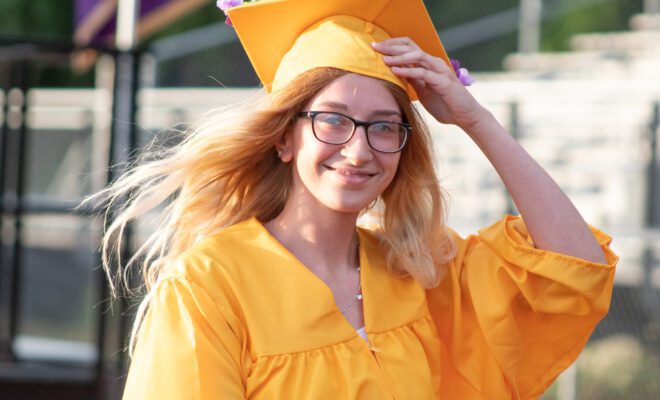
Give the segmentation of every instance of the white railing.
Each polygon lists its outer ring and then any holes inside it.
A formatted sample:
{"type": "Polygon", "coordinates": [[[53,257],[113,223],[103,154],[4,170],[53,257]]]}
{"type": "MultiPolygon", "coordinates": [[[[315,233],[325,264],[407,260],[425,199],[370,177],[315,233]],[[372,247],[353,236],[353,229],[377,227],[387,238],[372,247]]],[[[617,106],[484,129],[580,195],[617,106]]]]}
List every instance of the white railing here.
{"type": "MultiPolygon", "coordinates": [[[[653,106],[651,93],[644,94],[642,88],[630,82],[621,82],[619,89],[614,81],[600,82],[511,82],[484,77],[472,92],[517,136],[519,141],[558,182],[588,221],[616,236],[614,247],[622,256],[616,283],[626,285],[639,285],[645,278],[643,259],[647,249],[660,249],[660,234],[645,227],[645,211],[648,207],[647,186],[649,127],[653,106]],[[635,97],[628,97],[625,91],[635,91],[635,97]]],[[[94,158],[105,160],[109,139],[110,109],[107,93],[93,90],[33,89],[28,95],[28,126],[33,143],[38,144],[40,136],[73,130],[88,130],[90,140],[72,142],[68,150],[61,154],[35,144],[37,165],[53,177],[46,187],[34,188],[33,195],[42,200],[50,195],[57,197],[66,192],[74,199],[93,186],[82,181],[105,176],[105,167],[93,162],[94,158]]],[[[429,121],[435,142],[440,177],[450,196],[449,224],[461,234],[467,234],[493,222],[511,209],[511,204],[495,172],[474,144],[458,129],[429,121]]],[[[139,92],[137,122],[143,133],[149,136],[182,122],[192,122],[209,109],[243,100],[258,95],[256,90],[206,89],[148,89],[139,92]]],[[[52,241],[46,228],[41,238],[25,238],[29,242],[65,246],[79,240],[78,222],[72,218],[70,229],[62,218],[31,216],[32,226],[56,224],[61,230],[52,241]]],[[[654,283],[660,288],[660,267],[653,271],[654,283]]],[[[139,231],[149,231],[149,226],[140,225],[139,231]]]]}

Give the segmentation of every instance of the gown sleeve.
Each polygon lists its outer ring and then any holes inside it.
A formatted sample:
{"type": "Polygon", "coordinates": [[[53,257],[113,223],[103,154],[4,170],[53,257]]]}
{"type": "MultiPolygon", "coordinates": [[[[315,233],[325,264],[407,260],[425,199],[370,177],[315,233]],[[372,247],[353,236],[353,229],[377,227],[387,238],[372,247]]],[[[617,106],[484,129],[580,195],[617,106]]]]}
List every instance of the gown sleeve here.
{"type": "Polygon", "coordinates": [[[183,278],[175,277],[162,280],[154,290],[149,307],[140,329],[123,396],[123,400],[214,399],[241,399],[245,397],[244,380],[241,373],[242,337],[244,331],[236,317],[229,311],[216,303],[205,290],[183,278]]]}
{"type": "Polygon", "coordinates": [[[618,258],[608,247],[611,238],[592,227],[593,233],[602,247],[608,263],[599,264],[573,257],[534,248],[522,218],[508,216],[501,221],[465,239],[454,236],[457,252],[440,287],[428,291],[429,307],[441,339],[445,344],[454,371],[487,399],[534,399],[539,397],[563,370],[574,362],[597,324],[608,313],[614,277],[614,268],[618,258]]]}

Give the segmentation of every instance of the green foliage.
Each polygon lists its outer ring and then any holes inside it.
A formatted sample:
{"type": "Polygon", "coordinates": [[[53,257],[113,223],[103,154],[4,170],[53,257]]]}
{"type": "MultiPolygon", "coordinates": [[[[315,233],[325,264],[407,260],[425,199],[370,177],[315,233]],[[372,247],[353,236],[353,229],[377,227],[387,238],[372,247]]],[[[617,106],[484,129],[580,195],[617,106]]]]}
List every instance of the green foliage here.
{"type": "MultiPolygon", "coordinates": [[[[453,2],[434,0],[426,0],[425,4],[432,20],[439,31],[444,30],[485,17],[513,9],[518,6],[520,0],[504,0],[496,1],[474,0],[462,0],[458,2],[453,2]]],[[[451,52],[450,57],[461,60],[463,64],[473,71],[498,70],[502,68],[501,61],[505,55],[516,50],[517,42],[517,33],[511,33],[499,37],[492,40],[451,52]]]]}
{"type": "MultiPolygon", "coordinates": [[[[570,37],[585,32],[627,30],[630,17],[642,11],[644,0],[543,0],[546,15],[550,9],[574,8],[574,10],[560,17],[546,19],[542,25],[541,51],[569,51],[570,37]],[[581,3],[587,4],[582,7],[576,7],[581,3]]],[[[440,31],[448,28],[501,12],[513,9],[520,4],[520,0],[504,0],[500,1],[468,0],[452,3],[446,1],[426,0],[426,4],[431,16],[440,31]]],[[[517,50],[517,31],[482,43],[453,52],[450,57],[459,59],[474,70],[498,70],[502,68],[501,61],[504,56],[517,50]]]]}
{"type": "Polygon", "coordinates": [[[518,6],[520,0],[501,0],[497,1],[477,0],[462,0],[459,2],[451,2],[443,0],[425,0],[424,3],[437,29],[441,30],[500,12],[509,10],[518,6]]]}
{"type": "MultiPolygon", "coordinates": [[[[643,0],[604,0],[572,12],[564,17],[547,21],[543,25],[541,50],[546,51],[564,51],[569,49],[569,41],[572,36],[579,33],[591,32],[628,30],[629,19],[635,14],[641,12],[643,5],[643,0]]],[[[559,0],[560,4],[568,6],[575,0],[559,0]]]]}
{"type": "Polygon", "coordinates": [[[0,5],[0,36],[5,37],[36,37],[68,40],[72,36],[73,28],[73,1],[51,0],[1,0],[0,5]]]}
{"type": "MultiPolygon", "coordinates": [[[[0,0],[0,38],[15,38],[70,40],[73,33],[73,0],[0,0]]],[[[588,7],[579,9],[561,17],[544,21],[542,29],[542,40],[541,47],[543,51],[563,51],[568,49],[570,37],[580,32],[609,31],[627,29],[629,18],[642,10],[644,0],[601,0],[588,7]]],[[[490,15],[517,7],[521,0],[502,0],[498,1],[476,0],[462,0],[458,3],[444,0],[424,0],[430,15],[439,30],[443,30],[490,15]]],[[[452,52],[451,57],[459,59],[473,71],[500,70],[502,57],[517,50],[517,33],[514,32],[479,44],[452,52]]],[[[224,19],[222,13],[215,8],[215,1],[209,0],[209,3],[198,10],[172,24],[148,40],[154,40],[213,23],[221,23],[224,19]]],[[[40,84],[65,84],[70,78],[74,82],[89,81],[89,75],[83,79],[63,70],[66,66],[54,67],[41,67],[37,73],[40,84]]],[[[546,8],[573,5],[576,0],[543,0],[546,8]]],[[[193,56],[188,61],[188,65],[194,64],[198,58],[193,56]]],[[[200,59],[207,59],[207,55],[200,54],[200,59]]]]}
{"type": "MultiPolygon", "coordinates": [[[[0,36],[33,36],[69,39],[73,31],[73,1],[33,0],[1,0],[0,5],[0,36]]],[[[567,48],[567,39],[574,33],[626,29],[630,16],[641,11],[643,0],[605,0],[586,8],[581,9],[561,18],[544,22],[543,30],[543,49],[549,51],[563,50],[567,48]]],[[[484,0],[463,0],[459,2],[451,2],[435,0],[425,0],[428,11],[437,27],[441,30],[483,17],[514,8],[519,4],[519,0],[488,1],[484,0]]],[[[169,26],[156,37],[164,37],[223,20],[221,13],[216,9],[213,0],[209,4],[169,26]]],[[[570,5],[575,0],[545,0],[546,4],[570,5]]],[[[505,42],[510,42],[509,38],[501,38],[505,42]]]]}

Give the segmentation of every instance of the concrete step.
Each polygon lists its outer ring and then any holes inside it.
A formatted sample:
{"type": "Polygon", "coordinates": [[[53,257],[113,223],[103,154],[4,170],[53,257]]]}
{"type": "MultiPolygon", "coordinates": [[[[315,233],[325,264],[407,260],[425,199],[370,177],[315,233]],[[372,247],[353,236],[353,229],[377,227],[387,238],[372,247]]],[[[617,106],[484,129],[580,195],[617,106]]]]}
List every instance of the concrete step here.
{"type": "Polygon", "coordinates": [[[627,104],[638,104],[643,108],[660,99],[660,80],[654,79],[641,78],[633,73],[621,73],[611,77],[601,77],[594,73],[590,76],[574,77],[551,76],[543,73],[514,71],[514,72],[475,75],[478,82],[470,88],[470,92],[480,101],[490,107],[514,102],[528,104],[539,104],[548,107],[555,107],[559,105],[572,106],[579,108],[587,104],[602,104],[616,106],[627,104]]]}
{"type": "Polygon", "coordinates": [[[547,77],[563,78],[572,77],[593,77],[595,71],[600,75],[620,74],[622,69],[631,63],[635,56],[623,52],[587,51],[573,52],[539,53],[514,53],[507,56],[504,60],[504,67],[510,71],[523,71],[543,74],[547,77]]]}
{"type": "Polygon", "coordinates": [[[639,31],[647,31],[660,30],[660,12],[655,14],[638,14],[632,17],[630,21],[630,25],[631,29],[639,31]]]}
{"type": "Polygon", "coordinates": [[[660,53],[660,31],[650,30],[641,30],[637,31],[612,32],[602,33],[597,33],[579,34],[573,37],[570,42],[571,48],[581,51],[620,51],[624,52],[633,51],[647,51],[660,53]]]}
{"type": "Polygon", "coordinates": [[[587,51],[574,51],[576,52],[544,53],[525,54],[515,53],[507,56],[504,61],[504,65],[507,70],[517,74],[510,77],[514,79],[518,78],[551,80],[558,81],[569,79],[599,80],[640,80],[648,82],[651,88],[659,85],[652,83],[658,81],[657,74],[660,69],[660,53],[655,54],[643,52],[587,51]],[[526,73],[527,77],[521,76],[526,73]]]}

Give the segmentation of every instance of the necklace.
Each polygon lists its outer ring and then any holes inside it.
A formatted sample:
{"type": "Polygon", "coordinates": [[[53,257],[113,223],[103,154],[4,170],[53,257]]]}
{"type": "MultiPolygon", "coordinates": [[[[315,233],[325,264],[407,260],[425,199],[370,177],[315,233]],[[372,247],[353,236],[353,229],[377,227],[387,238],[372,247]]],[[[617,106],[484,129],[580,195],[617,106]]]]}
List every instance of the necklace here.
{"type": "Polygon", "coordinates": [[[342,314],[346,314],[349,308],[351,308],[356,302],[361,301],[363,298],[361,284],[361,272],[359,252],[359,241],[357,244],[358,265],[356,269],[358,274],[357,286],[356,291],[355,289],[356,294],[352,296],[350,303],[340,310],[342,314]]]}
{"type": "Polygon", "coordinates": [[[357,267],[358,277],[358,281],[356,293],[352,298],[350,303],[340,310],[342,314],[346,314],[349,308],[353,306],[357,301],[362,301],[363,297],[361,288],[360,277],[360,267],[357,267]]]}

